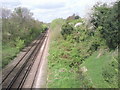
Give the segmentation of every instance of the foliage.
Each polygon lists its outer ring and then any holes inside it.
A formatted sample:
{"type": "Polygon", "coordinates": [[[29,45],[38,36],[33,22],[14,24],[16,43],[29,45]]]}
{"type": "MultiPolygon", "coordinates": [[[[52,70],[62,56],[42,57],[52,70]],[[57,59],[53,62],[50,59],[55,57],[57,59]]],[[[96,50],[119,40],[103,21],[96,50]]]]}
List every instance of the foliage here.
{"type": "Polygon", "coordinates": [[[4,68],[9,62],[10,64],[10,61],[14,59],[19,51],[19,49],[17,48],[12,47],[8,45],[4,45],[3,47],[2,45],[2,66],[0,67],[4,68]]]}
{"type": "Polygon", "coordinates": [[[65,20],[60,18],[53,20],[50,25],[50,27],[51,39],[54,40],[60,37],[61,35],[60,34],[61,30],[61,26],[65,23],[65,20]]]}
{"type": "Polygon", "coordinates": [[[91,19],[91,23],[93,23],[93,24],[95,28],[95,29],[99,27],[100,25],[101,29],[100,32],[102,39],[103,37],[106,41],[106,43],[110,49],[115,49],[118,45],[119,41],[120,42],[118,38],[118,28],[119,24],[118,19],[118,2],[116,2],[113,6],[109,6],[106,4],[102,4],[98,3],[94,6],[93,10],[94,12],[92,14],[91,19]]]}
{"type": "Polygon", "coordinates": [[[75,19],[79,19],[80,18],[77,14],[77,16],[75,16],[75,19]]]}
{"type": "Polygon", "coordinates": [[[73,15],[68,17],[66,20],[69,21],[77,19],[80,19],[80,16],[75,14],[73,14],[73,15]]]}
{"type": "Polygon", "coordinates": [[[116,51],[112,52],[108,52],[101,50],[103,51],[99,50],[101,51],[98,51],[92,54],[93,55],[86,59],[86,61],[80,66],[83,67],[83,66],[87,68],[87,72],[86,73],[89,77],[93,83],[95,87],[100,88],[108,88],[106,87],[113,88],[118,88],[118,71],[117,73],[118,69],[118,63],[115,58],[118,55],[113,55],[116,54],[116,51]]]}
{"type": "MultiPolygon", "coordinates": [[[[57,29],[56,30],[57,24],[56,25],[51,32],[51,33],[56,31],[57,30],[59,32],[58,34],[61,34],[61,32],[64,32],[62,36],[64,37],[65,35],[66,39],[65,41],[62,37],[59,37],[59,35],[57,35],[57,38],[51,40],[51,44],[49,53],[50,53],[48,65],[49,65],[49,73],[51,74],[47,76],[49,76],[48,83],[48,87],[54,87],[58,88],[62,87],[66,87],[70,88],[71,86],[72,88],[79,87],[77,88],[84,87],[92,87],[91,83],[88,83],[87,78],[83,76],[82,80],[84,80],[85,81],[81,82],[81,78],[79,78],[79,73],[77,73],[79,68],[79,66],[85,59],[85,58],[89,56],[91,54],[87,54],[89,48],[86,47],[88,47],[88,43],[84,43],[82,42],[87,38],[86,29],[84,25],[84,24],[81,26],[76,28],[68,23],[67,24],[67,20],[66,23],[61,25],[61,29],[57,29]],[[66,84],[62,84],[61,82],[66,82],[66,84]],[[58,71],[59,71],[60,69],[60,72],[55,72],[58,71]],[[72,29],[74,30],[69,30],[72,29]],[[80,42],[81,42],[83,43],[79,43],[80,42]],[[63,74],[62,72],[63,69],[63,74]],[[60,79],[63,78],[62,80],[60,79]],[[78,37],[78,41],[77,39],[78,37]],[[54,79],[55,77],[56,79],[54,79]],[[57,83],[56,81],[57,80],[57,83]],[[74,82],[71,82],[72,81],[74,82]],[[53,84],[54,83],[56,84],[53,84]]],[[[73,23],[76,24],[76,23],[81,21],[82,22],[81,18],[80,20],[73,20],[69,23],[73,23]]]]}
{"type": "Polygon", "coordinates": [[[110,84],[111,87],[118,87],[118,82],[119,84],[118,79],[118,57],[114,55],[116,57],[112,57],[112,60],[105,65],[102,69],[103,70],[102,73],[103,77],[106,82],[110,84]]]}
{"type": "Polygon", "coordinates": [[[13,58],[18,52],[19,51],[26,46],[33,40],[41,34],[41,32],[42,32],[48,27],[41,22],[37,20],[33,20],[35,19],[31,16],[33,16],[33,12],[32,14],[29,9],[21,7],[18,7],[13,10],[15,11],[12,11],[6,8],[1,8],[2,10],[2,38],[3,36],[2,41],[3,50],[2,48],[3,54],[3,60],[2,60],[4,64],[3,63],[3,67],[8,64],[11,59],[13,59],[13,58]],[[11,47],[11,50],[14,49],[18,51],[14,52],[10,51],[10,47],[11,47]],[[8,53],[6,52],[7,50],[8,48],[8,53]],[[6,59],[5,57],[4,55],[6,55],[6,59]],[[7,47],[8,45],[9,47],[7,47]],[[5,47],[7,48],[4,48],[5,47]]]}
{"type": "Polygon", "coordinates": [[[65,40],[68,34],[69,35],[72,33],[73,29],[73,27],[69,24],[64,24],[62,27],[61,35],[62,34],[64,38],[65,40]]]}
{"type": "Polygon", "coordinates": [[[72,54],[69,50],[70,47],[72,47],[70,43],[60,39],[59,37],[59,40],[55,41],[53,41],[51,42],[50,51],[49,49],[50,56],[47,58],[49,59],[48,64],[48,69],[49,67],[48,74],[48,79],[47,86],[50,88],[80,88],[80,84],[78,83],[82,83],[78,80],[77,76],[78,76],[75,69],[70,67],[72,66],[72,62],[73,60],[70,58],[74,58],[70,55],[75,55],[74,52],[74,50],[71,51],[73,52],[72,54]]]}
{"type": "Polygon", "coordinates": [[[59,18],[54,20],[51,22],[50,28],[52,31],[54,30],[61,31],[58,29],[60,29],[62,24],[64,24],[64,19],[59,18]]]}
{"type": "Polygon", "coordinates": [[[49,67],[48,83],[48,87],[53,88],[53,87],[60,88],[66,87],[71,88],[75,88],[73,87],[80,88],[116,88],[118,87],[117,83],[118,83],[117,79],[118,73],[118,62],[116,57],[118,56],[118,55],[115,50],[117,49],[117,43],[120,41],[117,41],[118,33],[117,35],[118,31],[117,25],[118,27],[117,15],[117,11],[116,6],[117,8],[117,1],[113,6],[109,6],[106,4],[96,4],[93,8],[93,13],[92,13],[90,22],[87,23],[84,18],[79,18],[75,19],[75,14],[67,18],[64,24],[60,24],[61,28],[57,29],[56,30],[57,25],[58,27],[57,22],[53,28],[53,32],[57,30],[59,33],[56,34],[56,38],[51,40],[51,44],[49,54],[50,54],[48,63],[49,67]],[[81,25],[75,26],[75,25],[79,23],[81,25]],[[113,51],[109,51],[109,49],[113,49],[113,51]],[[90,25],[87,24],[91,23],[90,24],[90,25]],[[117,18],[112,18],[115,17],[117,18]],[[83,69],[84,66],[84,71],[83,69]],[[65,84],[62,83],[64,82],[65,84]]]}
{"type": "Polygon", "coordinates": [[[45,24],[42,25],[43,30],[47,30],[48,28],[49,27],[45,24]]]}
{"type": "Polygon", "coordinates": [[[16,48],[20,50],[21,49],[24,47],[24,40],[21,40],[19,36],[18,39],[17,37],[15,41],[16,43],[16,48]]]}

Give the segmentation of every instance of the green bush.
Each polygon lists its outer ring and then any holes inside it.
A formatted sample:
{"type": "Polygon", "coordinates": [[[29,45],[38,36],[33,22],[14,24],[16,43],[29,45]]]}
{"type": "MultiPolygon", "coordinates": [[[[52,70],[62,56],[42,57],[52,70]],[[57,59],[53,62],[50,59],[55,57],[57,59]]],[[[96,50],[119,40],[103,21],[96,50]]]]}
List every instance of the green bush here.
{"type": "Polygon", "coordinates": [[[66,23],[67,24],[62,25],[62,29],[61,33],[63,36],[65,40],[66,38],[66,37],[72,33],[74,29],[73,28],[70,24],[66,23]]]}
{"type": "Polygon", "coordinates": [[[20,50],[21,49],[25,46],[24,41],[25,40],[21,40],[19,36],[18,39],[17,37],[15,41],[16,45],[16,48],[20,50]]]}
{"type": "Polygon", "coordinates": [[[91,21],[95,28],[96,29],[100,26],[102,27],[100,31],[100,33],[102,37],[102,38],[106,40],[106,45],[111,49],[117,49],[115,48],[119,45],[118,44],[120,41],[118,38],[119,34],[118,36],[119,27],[118,29],[119,24],[118,19],[118,10],[119,2],[116,2],[112,5],[114,6],[110,6],[106,4],[99,4],[99,3],[95,5],[93,9],[94,11],[92,14],[91,21]]]}
{"type": "Polygon", "coordinates": [[[6,66],[10,61],[14,59],[15,56],[16,58],[16,56],[19,51],[19,49],[17,48],[12,47],[8,45],[3,45],[5,46],[1,46],[3,47],[2,52],[2,68],[6,66]]]}

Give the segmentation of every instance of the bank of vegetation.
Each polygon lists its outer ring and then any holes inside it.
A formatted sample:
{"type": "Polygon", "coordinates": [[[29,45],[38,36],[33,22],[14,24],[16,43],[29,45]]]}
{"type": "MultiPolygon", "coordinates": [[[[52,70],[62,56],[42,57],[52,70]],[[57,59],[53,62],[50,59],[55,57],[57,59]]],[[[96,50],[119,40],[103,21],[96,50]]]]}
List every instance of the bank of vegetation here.
{"type": "Polygon", "coordinates": [[[15,58],[17,54],[26,46],[32,42],[30,41],[32,41],[39,36],[41,32],[42,32],[46,29],[46,25],[44,23],[34,19],[33,17],[33,13],[28,9],[23,7],[18,7],[13,10],[13,11],[9,9],[5,8],[1,8],[2,12],[2,18],[1,16],[2,24],[2,67],[6,66],[11,60],[13,60],[14,56],[15,58]]]}
{"type": "Polygon", "coordinates": [[[119,78],[118,72],[120,68],[119,69],[118,56],[118,48],[120,40],[119,41],[118,28],[119,24],[118,19],[119,18],[118,13],[118,8],[120,4],[119,2],[115,2],[115,3],[111,5],[107,5],[106,3],[98,3],[92,8],[92,12],[87,19],[79,17],[80,16],[73,14],[75,15],[70,16],[66,19],[58,19],[54,20],[51,24],[51,38],[49,54],[50,54],[48,58],[49,59],[48,64],[48,82],[47,84],[49,88],[118,88],[118,76],[119,78]]]}

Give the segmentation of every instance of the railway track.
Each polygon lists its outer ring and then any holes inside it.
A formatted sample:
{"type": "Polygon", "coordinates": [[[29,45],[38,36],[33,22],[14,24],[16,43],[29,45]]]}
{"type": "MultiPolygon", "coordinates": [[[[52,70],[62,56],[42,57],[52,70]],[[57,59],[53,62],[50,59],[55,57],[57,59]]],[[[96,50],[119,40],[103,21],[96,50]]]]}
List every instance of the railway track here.
{"type": "Polygon", "coordinates": [[[27,48],[22,51],[25,51],[21,54],[19,56],[16,60],[13,61],[15,62],[9,65],[3,70],[2,79],[1,83],[0,84],[2,87],[2,89],[7,90],[13,90],[11,89],[16,88],[20,90],[20,89],[25,88],[35,88],[35,87],[34,83],[35,84],[37,72],[40,67],[41,60],[44,50],[48,36],[47,37],[48,31],[45,32],[41,35],[40,35],[38,39],[37,39],[27,48]]]}

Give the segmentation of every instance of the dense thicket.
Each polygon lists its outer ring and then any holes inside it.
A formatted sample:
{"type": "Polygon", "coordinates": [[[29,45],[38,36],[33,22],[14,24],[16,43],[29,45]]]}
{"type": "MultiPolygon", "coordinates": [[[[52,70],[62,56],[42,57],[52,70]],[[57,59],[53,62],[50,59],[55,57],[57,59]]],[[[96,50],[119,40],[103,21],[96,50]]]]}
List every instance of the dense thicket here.
{"type": "Polygon", "coordinates": [[[110,49],[115,49],[118,45],[119,42],[120,44],[120,40],[118,38],[118,33],[119,27],[118,29],[119,24],[118,20],[119,16],[118,17],[119,8],[118,10],[119,4],[117,1],[114,5],[110,6],[106,4],[102,4],[98,3],[94,6],[92,15],[91,16],[91,23],[93,23],[95,30],[100,27],[101,28],[100,30],[101,38],[104,38],[106,41],[106,43],[110,49]]]}
{"type": "MultiPolygon", "coordinates": [[[[120,42],[118,33],[119,29],[119,27],[118,29],[119,24],[118,20],[119,16],[118,12],[119,2],[116,2],[112,5],[111,6],[106,4],[107,3],[101,4],[103,3],[98,3],[94,6],[92,10],[94,10],[91,12],[93,12],[90,16],[90,20],[89,20],[91,24],[90,28],[87,28],[85,33],[87,33],[88,37],[92,37],[92,36],[96,38],[96,42],[95,40],[93,47],[97,47],[96,48],[103,42],[100,41],[104,41],[104,45],[105,44],[107,45],[109,49],[116,49],[116,48],[120,42]]],[[[75,29],[73,30],[74,27],[72,27],[76,24],[72,23],[74,24],[70,23],[74,21],[71,21],[77,19],[74,13],[74,15],[68,17],[66,22],[67,23],[62,26],[62,30],[61,33],[66,40],[66,38],[67,35],[71,34],[71,32],[77,30],[75,29]]],[[[79,34],[80,36],[78,37],[81,37],[81,35],[79,34]]],[[[77,39],[78,41],[78,38],[77,39]]]]}
{"type": "Polygon", "coordinates": [[[73,29],[73,27],[69,24],[64,24],[62,27],[61,35],[62,34],[64,38],[65,39],[66,39],[66,35],[70,35],[72,33],[73,29]]]}

